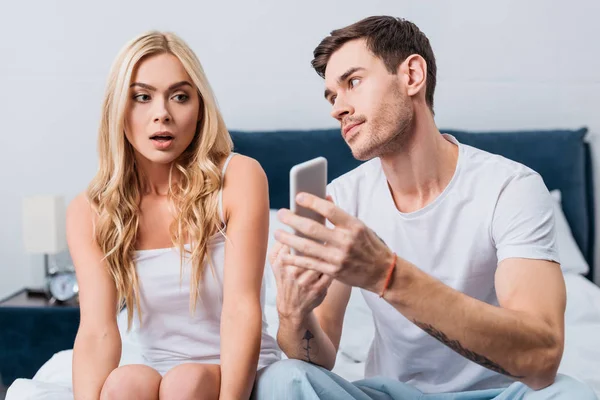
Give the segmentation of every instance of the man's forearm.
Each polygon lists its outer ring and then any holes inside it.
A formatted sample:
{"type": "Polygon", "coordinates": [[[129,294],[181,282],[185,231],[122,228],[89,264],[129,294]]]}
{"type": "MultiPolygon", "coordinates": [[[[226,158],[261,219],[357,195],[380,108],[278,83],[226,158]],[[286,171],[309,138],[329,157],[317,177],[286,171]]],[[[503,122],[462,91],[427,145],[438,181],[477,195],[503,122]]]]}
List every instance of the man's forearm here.
{"type": "Polygon", "coordinates": [[[406,317],[432,336],[466,358],[492,370],[517,379],[534,388],[540,388],[549,385],[554,378],[563,349],[562,339],[548,323],[527,313],[493,306],[468,296],[438,281],[404,260],[399,260],[390,287],[385,294],[384,298],[406,317]]]}
{"type": "Polygon", "coordinates": [[[295,320],[287,318],[280,318],[280,322],[277,337],[278,343],[283,352],[291,359],[297,359],[318,365],[330,370],[332,369],[335,363],[336,355],[336,349],[327,335],[320,326],[313,311],[303,320],[295,320]]]}

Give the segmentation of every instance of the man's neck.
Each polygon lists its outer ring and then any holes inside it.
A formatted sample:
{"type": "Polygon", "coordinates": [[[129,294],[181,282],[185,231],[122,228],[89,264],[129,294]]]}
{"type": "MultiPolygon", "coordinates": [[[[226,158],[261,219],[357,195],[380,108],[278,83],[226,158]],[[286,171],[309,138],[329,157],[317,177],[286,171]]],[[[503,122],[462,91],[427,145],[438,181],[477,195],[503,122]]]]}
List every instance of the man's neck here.
{"type": "Polygon", "coordinates": [[[440,195],[450,182],[455,172],[458,159],[458,147],[446,139],[441,135],[429,113],[415,115],[411,133],[407,136],[411,139],[402,148],[395,152],[381,157],[381,163],[393,198],[397,209],[402,212],[414,212],[424,207],[435,200],[440,195]]]}

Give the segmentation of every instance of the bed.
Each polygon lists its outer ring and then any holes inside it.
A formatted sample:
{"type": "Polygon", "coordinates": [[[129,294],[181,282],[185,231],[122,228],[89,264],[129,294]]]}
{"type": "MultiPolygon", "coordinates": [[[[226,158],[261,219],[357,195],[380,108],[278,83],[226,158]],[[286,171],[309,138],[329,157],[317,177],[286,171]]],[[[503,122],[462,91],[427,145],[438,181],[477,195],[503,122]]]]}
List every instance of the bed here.
{"type": "MultiPolygon", "coordinates": [[[[453,135],[461,142],[513,159],[529,166],[541,174],[554,199],[558,242],[567,289],[566,336],[565,350],[559,372],[586,382],[600,395],[600,288],[592,283],[594,248],[594,202],[590,151],[585,139],[586,129],[566,130],[511,132],[468,132],[443,130],[453,135]]],[[[325,130],[256,132],[232,132],[236,151],[253,157],[260,161],[269,179],[271,209],[271,231],[280,226],[275,217],[275,209],[288,206],[288,175],[290,167],[296,163],[318,156],[325,156],[329,162],[329,181],[359,165],[352,157],[337,129],[325,130]]],[[[354,289],[345,318],[342,337],[334,371],[349,380],[361,379],[370,341],[374,333],[371,314],[359,291],[354,289]]],[[[39,369],[33,379],[17,379],[7,392],[7,400],[44,399],[72,399],[71,384],[71,364],[72,350],[66,350],[56,354],[39,369]]],[[[275,286],[270,268],[266,265],[265,274],[267,293],[265,301],[265,313],[270,332],[275,335],[277,328],[277,314],[275,306],[275,286]]],[[[137,359],[135,344],[131,343],[123,329],[123,352],[121,364],[135,363],[137,359]]],[[[124,326],[124,315],[119,315],[119,325],[124,326]]]]}

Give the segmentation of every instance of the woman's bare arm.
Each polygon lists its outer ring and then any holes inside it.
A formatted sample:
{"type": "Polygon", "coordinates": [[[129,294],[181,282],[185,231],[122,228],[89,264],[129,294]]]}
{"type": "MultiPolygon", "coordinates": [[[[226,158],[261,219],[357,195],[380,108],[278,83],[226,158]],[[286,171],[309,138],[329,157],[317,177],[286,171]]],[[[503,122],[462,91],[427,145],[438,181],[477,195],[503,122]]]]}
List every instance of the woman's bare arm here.
{"type": "Polygon", "coordinates": [[[75,341],[73,356],[73,391],[75,400],[99,399],[104,382],[113,369],[117,368],[121,354],[121,340],[116,320],[117,306],[117,297],[116,288],[103,260],[103,254],[93,238],[93,212],[84,194],[79,194],[68,207],[66,224],[69,249],[75,267],[79,289],[80,315],[80,324],[75,341]]]}

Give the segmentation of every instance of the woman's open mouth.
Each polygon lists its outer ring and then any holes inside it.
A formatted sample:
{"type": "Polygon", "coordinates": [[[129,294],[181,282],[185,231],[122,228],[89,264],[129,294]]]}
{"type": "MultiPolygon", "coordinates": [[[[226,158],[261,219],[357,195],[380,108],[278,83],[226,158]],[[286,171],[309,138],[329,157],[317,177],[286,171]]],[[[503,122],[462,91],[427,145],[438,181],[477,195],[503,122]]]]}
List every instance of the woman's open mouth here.
{"type": "Polygon", "coordinates": [[[160,132],[162,133],[157,133],[151,136],[150,139],[153,143],[156,149],[160,150],[164,150],[171,146],[174,140],[174,136],[172,134],[168,133],[164,133],[160,132]]]}

